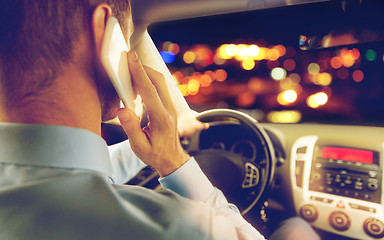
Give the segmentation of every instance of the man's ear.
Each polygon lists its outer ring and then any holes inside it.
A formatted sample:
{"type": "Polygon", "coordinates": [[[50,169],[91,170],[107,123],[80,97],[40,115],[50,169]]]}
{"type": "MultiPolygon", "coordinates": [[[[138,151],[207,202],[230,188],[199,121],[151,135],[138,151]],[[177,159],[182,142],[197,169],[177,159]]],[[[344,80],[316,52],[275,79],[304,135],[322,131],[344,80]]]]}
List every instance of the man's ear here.
{"type": "Polygon", "coordinates": [[[101,51],[106,24],[108,18],[112,16],[112,11],[110,6],[104,3],[102,3],[97,6],[93,12],[92,17],[92,30],[94,43],[96,50],[95,48],[98,57],[100,60],[101,51]]]}

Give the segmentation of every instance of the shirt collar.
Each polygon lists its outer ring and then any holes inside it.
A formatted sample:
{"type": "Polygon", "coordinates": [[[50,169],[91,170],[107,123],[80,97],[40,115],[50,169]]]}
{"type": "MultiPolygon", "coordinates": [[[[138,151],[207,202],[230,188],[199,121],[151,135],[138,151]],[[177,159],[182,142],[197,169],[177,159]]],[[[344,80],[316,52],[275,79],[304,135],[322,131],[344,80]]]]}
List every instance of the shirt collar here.
{"type": "Polygon", "coordinates": [[[6,123],[0,123],[0,162],[3,163],[17,164],[40,167],[80,169],[101,172],[110,176],[111,172],[109,153],[107,145],[101,137],[87,130],[60,126],[42,125],[28,124],[6,123]]]}

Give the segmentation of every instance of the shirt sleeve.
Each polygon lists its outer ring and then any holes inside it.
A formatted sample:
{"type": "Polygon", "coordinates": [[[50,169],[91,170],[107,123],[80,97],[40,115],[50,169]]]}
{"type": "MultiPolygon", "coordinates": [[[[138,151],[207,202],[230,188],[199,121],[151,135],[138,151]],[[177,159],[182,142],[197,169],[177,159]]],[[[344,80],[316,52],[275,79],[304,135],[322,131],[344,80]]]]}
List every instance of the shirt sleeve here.
{"type": "Polygon", "coordinates": [[[201,169],[193,157],[191,159],[178,169],[169,175],[159,179],[160,182],[163,188],[171,190],[187,198],[203,202],[214,209],[214,214],[225,218],[231,222],[234,226],[239,240],[247,240],[251,239],[255,240],[264,240],[265,238],[250,224],[242,217],[238,209],[235,205],[229,203],[221,191],[213,186],[201,169]]]}
{"type": "Polygon", "coordinates": [[[108,147],[110,156],[112,172],[112,175],[109,177],[112,183],[117,184],[123,184],[127,182],[139,173],[140,170],[147,166],[147,165],[140,160],[133,152],[130,145],[129,140],[127,140],[120,143],[112,145],[108,147]]]}

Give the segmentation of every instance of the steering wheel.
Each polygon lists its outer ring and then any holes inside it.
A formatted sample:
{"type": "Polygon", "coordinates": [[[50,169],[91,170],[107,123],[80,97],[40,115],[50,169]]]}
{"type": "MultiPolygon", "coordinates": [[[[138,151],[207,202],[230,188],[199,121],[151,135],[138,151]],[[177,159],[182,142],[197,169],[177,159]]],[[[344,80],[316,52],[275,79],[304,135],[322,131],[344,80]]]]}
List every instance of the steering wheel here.
{"type": "Polygon", "coordinates": [[[265,200],[266,194],[271,186],[273,178],[276,161],[274,149],[271,141],[268,135],[256,120],[241,112],[233,110],[223,109],[215,109],[200,113],[198,116],[199,121],[210,123],[210,128],[206,130],[196,133],[187,140],[183,141],[183,145],[190,155],[194,156],[196,160],[213,185],[222,190],[228,201],[236,204],[243,215],[249,211],[256,205],[261,204],[265,200]]]}

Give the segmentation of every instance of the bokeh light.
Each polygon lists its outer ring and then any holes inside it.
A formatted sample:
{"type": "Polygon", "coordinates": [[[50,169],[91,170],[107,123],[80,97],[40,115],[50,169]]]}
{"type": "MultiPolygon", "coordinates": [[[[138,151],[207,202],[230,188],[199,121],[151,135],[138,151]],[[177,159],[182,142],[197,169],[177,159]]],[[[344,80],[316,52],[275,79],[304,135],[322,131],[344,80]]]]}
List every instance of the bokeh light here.
{"type": "Polygon", "coordinates": [[[300,122],[302,118],[302,114],[298,111],[294,110],[285,110],[283,111],[274,111],[270,112],[267,116],[267,120],[270,122],[275,123],[296,123],[300,122]]]}
{"type": "Polygon", "coordinates": [[[368,61],[372,61],[376,60],[377,56],[377,54],[374,50],[370,49],[368,51],[367,49],[365,56],[368,61]]]}
{"type": "Polygon", "coordinates": [[[256,100],[256,96],[251,92],[247,91],[248,92],[241,93],[236,99],[236,103],[241,107],[248,107],[252,105],[256,100]]]}
{"type": "Polygon", "coordinates": [[[244,70],[252,70],[255,66],[255,61],[252,59],[246,59],[242,61],[241,66],[244,70]]]}
{"type": "Polygon", "coordinates": [[[184,53],[183,58],[184,62],[188,64],[189,64],[193,63],[196,59],[196,55],[191,51],[188,51],[184,53]]]}
{"type": "Polygon", "coordinates": [[[297,100],[297,93],[293,90],[288,90],[283,92],[279,94],[278,93],[277,100],[281,105],[287,105],[293,103],[297,100]]]}
{"type": "Polygon", "coordinates": [[[277,45],[272,48],[275,49],[279,52],[279,56],[281,57],[285,55],[286,53],[286,48],[282,45],[277,45]]]}
{"type": "Polygon", "coordinates": [[[174,43],[170,44],[167,50],[167,51],[171,52],[175,55],[177,55],[180,51],[180,47],[177,43],[174,43]]]}
{"type": "Polygon", "coordinates": [[[341,58],[337,56],[333,57],[331,60],[331,64],[332,68],[336,69],[340,69],[338,68],[342,67],[343,63],[341,58]]]}
{"type": "Polygon", "coordinates": [[[276,49],[269,49],[266,54],[267,58],[271,61],[273,61],[277,60],[280,56],[280,54],[278,50],[276,49]]]}
{"type": "Polygon", "coordinates": [[[364,73],[360,70],[355,70],[352,75],[353,80],[356,82],[361,82],[364,78],[364,73]]]}
{"type": "Polygon", "coordinates": [[[278,81],[284,79],[286,76],[286,70],[282,68],[278,67],[277,67],[273,69],[272,68],[271,75],[271,76],[273,79],[278,81]]]}
{"type": "Polygon", "coordinates": [[[255,58],[260,52],[260,48],[256,45],[252,44],[254,45],[250,45],[248,48],[248,53],[250,57],[255,58]]]}
{"type": "Polygon", "coordinates": [[[307,105],[311,108],[317,108],[324,105],[328,102],[328,95],[324,92],[318,92],[318,93],[311,95],[307,98],[307,105]]]}
{"type": "Polygon", "coordinates": [[[175,61],[175,54],[171,53],[173,52],[164,51],[160,51],[160,54],[162,58],[165,63],[171,63],[175,61]]]}
{"type": "Polygon", "coordinates": [[[319,73],[320,71],[320,66],[316,63],[311,63],[309,64],[307,69],[310,74],[314,75],[319,73]]]}
{"type": "Polygon", "coordinates": [[[187,86],[189,94],[192,95],[196,95],[198,92],[200,87],[200,83],[199,81],[195,79],[191,79],[188,83],[188,86],[187,86]]]}
{"type": "Polygon", "coordinates": [[[221,82],[226,80],[227,78],[227,72],[223,69],[217,69],[215,72],[215,77],[216,81],[217,81],[221,82]]]}
{"type": "Polygon", "coordinates": [[[226,45],[225,50],[225,56],[232,57],[234,57],[238,52],[238,47],[234,44],[228,44],[230,45],[226,45]]]}

